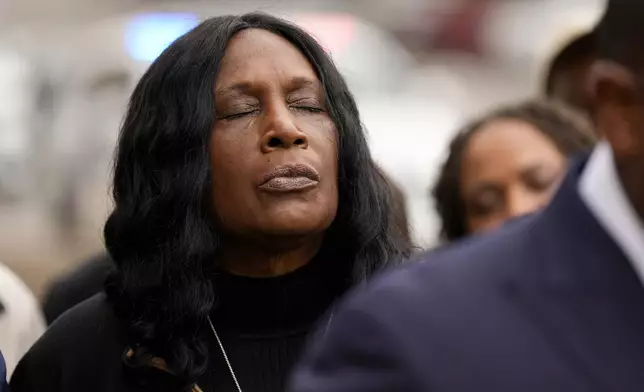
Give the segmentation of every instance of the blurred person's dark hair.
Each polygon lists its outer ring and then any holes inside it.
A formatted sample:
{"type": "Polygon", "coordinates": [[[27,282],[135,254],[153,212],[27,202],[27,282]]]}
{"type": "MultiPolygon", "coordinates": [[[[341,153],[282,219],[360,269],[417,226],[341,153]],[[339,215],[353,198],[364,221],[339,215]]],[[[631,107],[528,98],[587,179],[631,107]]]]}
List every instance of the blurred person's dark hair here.
{"type": "Polygon", "coordinates": [[[56,278],[52,281],[46,291],[42,305],[47,325],[51,325],[56,319],[70,309],[97,294],[103,291],[105,280],[114,269],[114,263],[106,252],[101,252],[79,263],[76,267],[56,278]]]}
{"type": "Polygon", "coordinates": [[[543,88],[543,92],[546,97],[563,101],[567,104],[582,110],[587,113],[590,112],[589,98],[586,90],[586,86],[588,71],[596,55],[597,47],[597,37],[595,31],[590,31],[575,37],[560,49],[548,63],[543,88]]]}
{"type": "Polygon", "coordinates": [[[610,0],[610,4],[596,29],[597,39],[597,56],[603,59],[611,60],[628,67],[635,71],[642,71],[644,64],[644,56],[639,49],[644,41],[644,23],[641,18],[644,13],[644,2],[636,0],[610,0]]]}
{"type": "Polygon", "coordinates": [[[118,273],[107,281],[106,291],[132,342],[137,343],[128,362],[145,365],[153,354],[164,358],[170,371],[186,382],[193,381],[206,370],[209,348],[201,333],[208,314],[217,305],[217,289],[209,275],[220,248],[221,236],[212,220],[211,192],[212,185],[209,144],[215,118],[213,84],[229,41],[242,30],[255,28],[269,31],[287,40],[307,58],[322,83],[329,114],[338,131],[338,211],[326,235],[323,247],[332,247],[347,263],[338,268],[339,278],[356,284],[386,266],[401,260],[410,250],[391,237],[391,197],[386,182],[375,167],[362,128],[356,103],[337,69],[317,42],[300,28],[268,15],[252,13],[240,16],[226,16],[209,19],[176,41],[151,65],[134,90],[121,133],[114,172],[113,193],[115,208],[105,225],[104,234],[107,248],[118,268],[118,273]]]}
{"type": "Polygon", "coordinates": [[[515,106],[502,107],[471,122],[462,128],[450,142],[448,156],[441,168],[438,178],[431,192],[442,224],[440,235],[443,240],[454,241],[470,234],[466,222],[466,214],[460,182],[462,160],[469,141],[477,132],[487,124],[498,119],[514,119],[523,121],[533,126],[556,145],[557,149],[566,157],[585,151],[594,145],[595,139],[589,123],[575,111],[560,103],[540,100],[526,102],[515,106]]]}

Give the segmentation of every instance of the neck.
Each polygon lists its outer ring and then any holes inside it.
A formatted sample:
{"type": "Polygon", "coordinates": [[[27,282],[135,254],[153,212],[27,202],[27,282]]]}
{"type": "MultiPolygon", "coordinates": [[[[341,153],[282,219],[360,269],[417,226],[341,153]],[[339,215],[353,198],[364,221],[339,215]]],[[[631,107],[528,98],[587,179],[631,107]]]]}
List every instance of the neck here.
{"type": "Polygon", "coordinates": [[[320,248],[322,243],[322,237],[312,240],[302,241],[291,247],[277,247],[249,245],[249,242],[239,241],[227,241],[223,249],[219,260],[221,268],[235,275],[251,277],[273,277],[287,274],[296,270],[305,265],[316,255],[320,248]]]}

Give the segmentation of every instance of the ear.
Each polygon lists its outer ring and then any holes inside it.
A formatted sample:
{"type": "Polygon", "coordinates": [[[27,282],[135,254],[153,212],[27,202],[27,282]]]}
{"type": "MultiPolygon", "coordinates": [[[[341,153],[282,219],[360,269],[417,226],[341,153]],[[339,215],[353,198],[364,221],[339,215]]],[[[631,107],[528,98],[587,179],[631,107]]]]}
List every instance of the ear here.
{"type": "Polygon", "coordinates": [[[638,87],[635,75],[627,68],[615,62],[604,60],[596,60],[591,67],[587,82],[587,87],[593,108],[593,115],[598,132],[611,146],[617,158],[632,156],[640,150],[639,145],[643,143],[642,134],[638,129],[644,129],[644,101],[638,87]]]}

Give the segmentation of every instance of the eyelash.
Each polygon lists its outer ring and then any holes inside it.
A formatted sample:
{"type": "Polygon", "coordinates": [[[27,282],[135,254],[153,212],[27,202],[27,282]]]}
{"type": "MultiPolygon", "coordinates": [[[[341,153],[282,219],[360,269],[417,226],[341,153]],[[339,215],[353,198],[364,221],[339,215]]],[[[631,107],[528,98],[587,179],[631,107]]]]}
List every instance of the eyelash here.
{"type": "Polygon", "coordinates": [[[300,110],[304,110],[313,113],[322,113],[323,111],[323,109],[317,107],[307,106],[296,106],[293,108],[300,110]]]}
{"type": "MultiPolygon", "coordinates": [[[[223,120],[231,120],[240,119],[257,111],[258,110],[252,110],[250,111],[242,112],[229,115],[222,117],[223,120]]],[[[307,106],[295,106],[292,108],[299,110],[301,110],[316,114],[318,113],[322,113],[323,109],[315,107],[307,106]]]]}
{"type": "Polygon", "coordinates": [[[223,120],[233,120],[242,118],[255,112],[257,110],[254,110],[250,111],[238,113],[233,114],[222,117],[223,120]]]}

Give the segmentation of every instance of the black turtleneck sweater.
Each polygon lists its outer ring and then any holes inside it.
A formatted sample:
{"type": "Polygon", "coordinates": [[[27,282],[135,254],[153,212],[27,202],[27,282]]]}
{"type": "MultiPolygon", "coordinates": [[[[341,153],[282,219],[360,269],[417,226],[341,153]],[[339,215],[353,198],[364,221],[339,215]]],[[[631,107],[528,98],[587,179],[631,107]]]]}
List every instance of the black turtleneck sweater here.
{"type": "MultiPolygon", "coordinates": [[[[279,392],[284,390],[288,375],[299,356],[309,333],[317,321],[326,322],[330,306],[346,287],[329,261],[316,258],[303,267],[289,274],[273,278],[251,278],[236,276],[220,271],[213,276],[217,295],[217,303],[211,317],[243,392],[279,392]]],[[[11,381],[12,392],[43,392],[94,391],[98,392],[179,391],[173,376],[155,369],[129,371],[123,364],[124,340],[119,334],[120,325],[104,295],[100,294],[88,300],[65,314],[51,326],[44,336],[30,351],[17,368],[11,381]],[[137,373],[146,379],[148,386],[144,388],[133,386],[130,377],[138,378],[137,373]]],[[[210,346],[208,370],[198,382],[199,388],[205,392],[237,392],[226,362],[210,328],[204,325],[203,338],[210,346]]]]}

